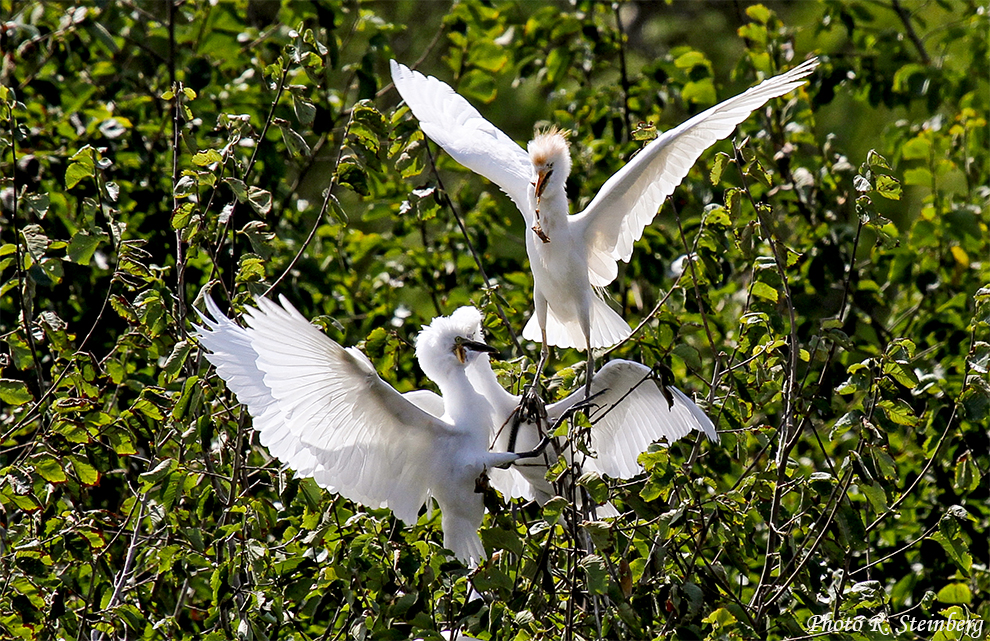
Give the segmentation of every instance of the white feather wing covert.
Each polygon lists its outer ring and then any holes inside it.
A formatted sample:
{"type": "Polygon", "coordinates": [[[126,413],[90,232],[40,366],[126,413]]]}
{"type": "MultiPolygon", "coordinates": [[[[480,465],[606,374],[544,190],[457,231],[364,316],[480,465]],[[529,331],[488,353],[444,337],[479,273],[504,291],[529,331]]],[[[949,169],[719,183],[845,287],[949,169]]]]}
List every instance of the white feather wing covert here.
{"type": "MultiPolygon", "coordinates": [[[[670,444],[696,430],[703,432],[713,441],[718,441],[718,436],[710,419],[684,394],[672,386],[668,386],[673,402],[668,401],[652,377],[650,368],[635,362],[623,360],[613,360],[606,364],[595,376],[592,382],[592,394],[603,392],[591,401],[595,406],[589,417],[593,424],[590,433],[590,444],[598,457],[587,457],[583,464],[586,470],[594,470],[615,478],[631,478],[642,471],[637,459],[653,442],[664,439],[670,444]]],[[[583,389],[546,408],[551,422],[584,397],[583,389]]]]}

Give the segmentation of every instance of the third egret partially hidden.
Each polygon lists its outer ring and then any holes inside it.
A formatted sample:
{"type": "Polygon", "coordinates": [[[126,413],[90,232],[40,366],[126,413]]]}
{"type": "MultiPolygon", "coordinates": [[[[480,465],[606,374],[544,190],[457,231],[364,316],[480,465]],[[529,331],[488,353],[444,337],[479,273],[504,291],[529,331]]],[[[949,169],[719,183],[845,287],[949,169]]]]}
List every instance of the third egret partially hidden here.
{"type": "Polygon", "coordinates": [[[256,298],[257,308],[245,309],[246,329],[232,322],[207,296],[206,306],[211,318],[201,315],[207,328],[196,327],[200,342],[211,351],[206,356],[251,414],[263,445],[301,476],[311,476],[321,485],[367,507],[389,507],[401,521],[416,523],[421,506],[433,496],[442,510],[443,544],[468,565],[476,565],[485,555],[478,533],[484,514],[483,497],[477,490],[484,474],[523,458],[538,456],[542,448],[520,454],[489,452],[491,410],[485,397],[473,388],[466,371],[480,356],[494,350],[475,338],[473,323],[465,323],[463,317],[438,317],[423,329],[417,340],[416,355],[423,372],[435,382],[442,392],[442,411],[434,416],[416,405],[417,398],[436,396],[424,391],[402,395],[380,378],[368,358],[356,348],[344,348],[309,323],[283,296],[280,306],[262,297],[256,298]]]}
{"type": "Polygon", "coordinates": [[[524,328],[523,337],[542,342],[541,363],[547,358],[547,344],[588,350],[586,390],[590,392],[594,361],[591,349],[612,346],[631,334],[630,327],[592,288],[608,286],[617,276],[617,260],[629,261],[636,240],[705,149],[727,136],[754,111],[773,98],[782,96],[799,87],[819,63],[813,58],[695,116],[651,142],[606,182],[584,211],[570,216],[564,185],[571,169],[568,140],[554,127],[534,137],[526,150],[481,116],[477,110],[440,80],[415,72],[393,60],[390,64],[395,87],[420,123],[423,132],[461,164],[494,182],[511,198],[534,233],[526,233],[527,250],[534,279],[535,313],[524,328]]]}

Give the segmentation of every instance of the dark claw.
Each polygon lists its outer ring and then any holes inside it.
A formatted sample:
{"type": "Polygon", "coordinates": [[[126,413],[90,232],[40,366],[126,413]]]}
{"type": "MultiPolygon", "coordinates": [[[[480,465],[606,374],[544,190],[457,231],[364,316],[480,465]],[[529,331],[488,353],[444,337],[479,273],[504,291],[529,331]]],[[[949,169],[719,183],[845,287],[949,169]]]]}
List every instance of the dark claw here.
{"type": "Polygon", "coordinates": [[[490,480],[487,474],[487,472],[483,471],[476,480],[474,492],[480,494],[482,494],[491,490],[490,480]]]}
{"type": "Polygon", "coordinates": [[[535,225],[531,228],[541,240],[545,244],[550,242],[550,238],[546,235],[541,226],[538,220],[535,225]]]}
{"type": "Polygon", "coordinates": [[[508,451],[514,451],[520,424],[524,422],[535,423],[541,431],[546,422],[547,415],[544,401],[537,392],[537,388],[535,384],[528,387],[521,398],[520,403],[513,414],[508,445],[508,451]]]}

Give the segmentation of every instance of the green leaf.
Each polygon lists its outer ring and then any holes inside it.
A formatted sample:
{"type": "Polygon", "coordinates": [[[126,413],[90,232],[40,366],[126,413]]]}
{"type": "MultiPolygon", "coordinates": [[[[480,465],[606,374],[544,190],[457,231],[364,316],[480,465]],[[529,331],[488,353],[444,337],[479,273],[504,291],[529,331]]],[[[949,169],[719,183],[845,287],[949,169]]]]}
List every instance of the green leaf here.
{"type": "Polygon", "coordinates": [[[879,168],[888,171],[892,170],[890,166],[884,157],[873,149],[868,151],[867,158],[867,164],[871,169],[875,170],[879,168]]]}
{"type": "Polygon", "coordinates": [[[468,61],[470,65],[480,68],[493,73],[502,70],[509,61],[509,54],[505,47],[496,44],[489,40],[481,40],[473,43],[468,52],[468,61]]]}
{"type": "Polygon", "coordinates": [[[774,303],[778,302],[779,296],[778,291],[766,283],[759,281],[755,281],[752,288],[752,292],[754,296],[767,300],[774,303]]]}
{"type": "Polygon", "coordinates": [[[699,51],[692,50],[678,56],[674,61],[675,66],[680,69],[690,70],[694,67],[700,65],[710,69],[710,63],[704,54],[699,51]]]}
{"type": "Polygon", "coordinates": [[[910,63],[903,66],[894,74],[892,86],[894,91],[900,93],[912,93],[918,95],[924,95],[928,77],[928,71],[925,66],[917,63],[910,63]]]}
{"type": "Polygon", "coordinates": [[[950,583],[941,589],[936,596],[937,600],[943,603],[952,604],[964,604],[968,605],[972,603],[972,593],[967,585],[963,583],[950,583]]]}
{"type": "Polygon", "coordinates": [[[366,196],[370,194],[367,176],[365,170],[352,159],[343,159],[337,169],[337,180],[338,184],[349,187],[362,196],[366,196]]]}
{"type": "Polygon", "coordinates": [[[762,4],[757,4],[746,7],[745,14],[753,20],[762,24],[767,24],[773,15],[771,11],[762,4]]]}
{"type": "Polygon", "coordinates": [[[219,152],[213,149],[207,149],[209,150],[201,151],[194,155],[192,159],[193,164],[202,167],[214,163],[222,163],[223,159],[219,152]]]}
{"type": "Polygon", "coordinates": [[[724,152],[718,152],[715,156],[710,174],[710,180],[712,185],[715,186],[720,182],[723,171],[725,167],[730,161],[729,155],[724,152]]]}
{"type": "Polygon", "coordinates": [[[496,98],[496,87],[494,79],[491,75],[479,70],[472,70],[463,76],[458,87],[458,92],[467,99],[485,103],[490,103],[496,98]]]}
{"type": "Polygon", "coordinates": [[[926,137],[918,136],[908,141],[902,148],[901,152],[903,160],[929,160],[931,153],[931,143],[926,137]]]}
{"type": "Polygon", "coordinates": [[[146,488],[150,488],[167,475],[173,468],[175,461],[172,459],[164,459],[153,469],[141,474],[140,478],[146,488]]]}
{"type": "Polygon", "coordinates": [[[589,471],[584,473],[578,480],[578,485],[585,488],[593,500],[597,503],[604,503],[608,498],[608,486],[597,472],[593,471],[589,471]]]}
{"type": "Polygon", "coordinates": [[[888,418],[897,425],[914,426],[918,424],[918,419],[910,405],[905,401],[901,399],[883,400],[878,404],[888,418]]]}
{"type": "Polygon", "coordinates": [[[173,211],[170,220],[170,225],[172,229],[177,231],[185,229],[192,221],[195,213],[195,205],[190,202],[186,202],[173,211]]]}
{"type": "Polygon", "coordinates": [[[266,215],[270,212],[272,205],[272,196],[270,192],[261,188],[252,186],[248,188],[247,195],[248,202],[257,213],[262,215],[266,215]]]}
{"type": "Polygon", "coordinates": [[[939,543],[965,576],[969,576],[972,566],[972,557],[968,550],[968,546],[962,538],[958,531],[946,533],[942,527],[942,523],[940,523],[939,530],[933,533],[930,537],[939,543]]]}
{"type": "Polygon", "coordinates": [[[72,189],[82,180],[86,178],[93,177],[95,174],[92,162],[89,163],[75,162],[70,164],[66,171],[65,177],[66,189],[72,189]]]}
{"type": "Polygon", "coordinates": [[[64,470],[59,462],[55,457],[48,454],[42,454],[32,460],[35,471],[47,481],[53,483],[62,483],[66,481],[67,477],[64,470]]]}
{"type": "Polygon", "coordinates": [[[22,381],[14,379],[4,378],[0,380],[0,400],[10,405],[17,406],[32,402],[34,398],[26,383],[22,381]]]}
{"type": "Polygon", "coordinates": [[[968,359],[969,366],[975,371],[982,374],[987,374],[990,367],[990,343],[982,341],[976,341],[968,359]]]}
{"type": "Polygon", "coordinates": [[[860,489],[870,502],[874,509],[878,514],[882,514],[886,512],[888,508],[888,504],[886,495],[881,485],[875,481],[871,483],[860,483],[860,489]]]}
{"type": "Polygon", "coordinates": [[[587,583],[589,591],[594,594],[606,594],[608,583],[608,574],[604,560],[600,556],[592,554],[583,557],[579,562],[579,566],[585,571],[587,578],[587,583]]]}
{"type": "Polygon", "coordinates": [[[556,524],[562,514],[564,509],[568,504],[567,500],[562,497],[557,496],[552,498],[543,505],[543,519],[551,525],[556,524]]]}
{"type": "Polygon", "coordinates": [[[651,123],[639,122],[632,133],[632,139],[638,142],[651,141],[657,138],[658,134],[656,126],[651,123]]]}
{"type": "Polygon", "coordinates": [[[981,474],[971,460],[971,456],[969,452],[961,454],[957,459],[955,466],[954,481],[953,485],[957,491],[964,492],[971,492],[976,490],[980,486],[981,474]]]}
{"type": "MultiPolygon", "coordinates": [[[[550,51],[547,57],[545,66],[547,73],[546,79],[549,84],[558,84],[565,78],[571,63],[571,56],[568,50],[563,47],[556,47],[550,51]]],[[[494,91],[490,100],[484,101],[487,102],[494,99],[494,91]]]]}
{"type": "Polygon", "coordinates": [[[927,168],[911,168],[904,171],[904,185],[913,185],[927,187],[931,188],[932,182],[932,174],[927,168]]]}
{"type": "Polygon", "coordinates": [[[686,102],[701,105],[707,105],[714,104],[717,98],[712,77],[708,77],[696,82],[690,82],[685,85],[682,91],[681,97],[686,102]]]}
{"type": "Polygon", "coordinates": [[[193,349],[193,344],[186,340],[181,340],[174,344],[171,353],[164,363],[163,370],[167,374],[168,380],[173,380],[182,368],[189,353],[193,349]]]}
{"type": "Polygon", "coordinates": [[[501,549],[507,550],[518,556],[522,556],[524,549],[523,542],[516,531],[512,530],[508,530],[496,527],[490,528],[483,528],[481,532],[481,536],[487,547],[498,550],[501,549]]]}
{"type": "Polygon", "coordinates": [[[672,350],[674,354],[681,358],[689,368],[695,371],[702,371],[701,355],[696,348],[686,343],[680,343],[672,350]]]}
{"type": "Polygon", "coordinates": [[[225,178],[223,182],[226,182],[233,192],[238,201],[242,203],[246,202],[248,197],[248,192],[246,184],[241,180],[233,178],[225,178]]]}
{"type": "Polygon", "coordinates": [[[893,177],[885,175],[876,175],[875,191],[885,198],[892,200],[899,200],[901,196],[902,190],[899,182],[893,177]]]}
{"type": "Polygon", "coordinates": [[[715,629],[726,627],[737,621],[736,617],[726,608],[719,608],[715,610],[708,616],[702,619],[702,623],[712,624],[715,629]]]}
{"type": "Polygon", "coordinates": [[[93,486],[99,483],[100,476],[98,471],[88,462],[77,456],[70,456],[68,457],[76,476],[82,485],[93,486]]]}
{"type": "Polygon", "coordinates": [[[317,110],[313,104],[298,96],[294,95],[292,97],[294,113],[299,124],[303,126],[308,126],[313,123],[317,110]]]}
{"type": "Polygon", "coordinates": [[[311,148],[303,137],[282,121],[278,124],[287,148],[292,155],[298,157],[307,157],[311,155],[311,148]]]}
{"type": "Polygon", "coordinates": [[[108,240],[109,236],[106,233],[99,230],[84,230],[76,233],[72,237],[66,251],[68,259],[73,263],[81,265],[89,265],[96,250],[100,244],[108,240]]]}

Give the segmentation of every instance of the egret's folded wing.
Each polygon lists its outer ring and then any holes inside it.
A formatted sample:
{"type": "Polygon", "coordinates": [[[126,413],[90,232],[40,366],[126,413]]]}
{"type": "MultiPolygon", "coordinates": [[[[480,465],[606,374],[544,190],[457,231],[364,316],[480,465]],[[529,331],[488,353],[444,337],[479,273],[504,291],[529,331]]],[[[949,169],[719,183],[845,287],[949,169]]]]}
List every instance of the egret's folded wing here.
{"type": "Polygon", "coordinates": [[[441,437],[450,433],[450,426],[420,409],[379,378],[369,360],[355,348],[345,349],[310,324],[285,298],[281,299],[282,307],[259,296],[257,309],[246,310],[247,334],[257,357],[256,364],[281,413],[281,423],[267,433],[268,441],[284,441],[299,444],[299,454],[284,461],[302,475],[310,475],[322,485],[368,507],[388,507],[403,521],[414,522],[435,481],[433,470],[441,437]]]}
{"type": "Polygon", "coordinates": [[[401,394],[403,397],[424,411],[437,418],[442,417],[445,411],[445,405],[442,397],[434,392],[427,390],[415,390],[401,394]]]}
{"type": "Polygon", "coordinates": [[[534,216],[529,201],[529,189],[533,174],[532,165],[526,150],[481,116],[479,112],[449,86],[436,78],[426,76],[392,60],[390,64],[392,78],[396,89],[419,121],[423,132],[459,163],[495,183],[510,197],[522,213],[529,226],[534,216]]]}
{"type": "MultiPolygon", "coordinates": [[[[653,442],[664,439],[670,444],[694,430],[703,431],[716,441],[717,436],[710,420],[695,404],[678,390],[671,388],[673,403],[669,402],[650,375],[650,369],[642,364],[623,360],[613,360],[606,364],[595,376],[592,382],[592,394],[603,392],[591,400],[595,407],[589,417],[593,424],[590,435],[592,449],[597,453],[597,458],[588,458],[584,464],[585,470],[594,470],[616,478],[629,478],[642,471],[636,459],[653,442]]],[[[580,390],[548,408],[551,422],[555,420],[565,411],[584,398],[584,391],[580,390]]]]}
{"type": "Polygon", "coordinates": [[[586,209],[578,215],[574,223],[584,225],[584,235],[589,247],[589,269],[593,285],[605,286],[613,280],[617,273],[616,260],[629,261],[635,242],[642,236],[643,230],[653,219],[663,202],[680,183],[703,152],[717,141],[729,136],[736,127],[772,98],[782,96],[804,84],[804,80],[818,65],[817,59],[811,59],[785,73],[770,79],[693,117],[677,127],[666,132],[645,147],[627,164],[607,181],[586,209]]]}

